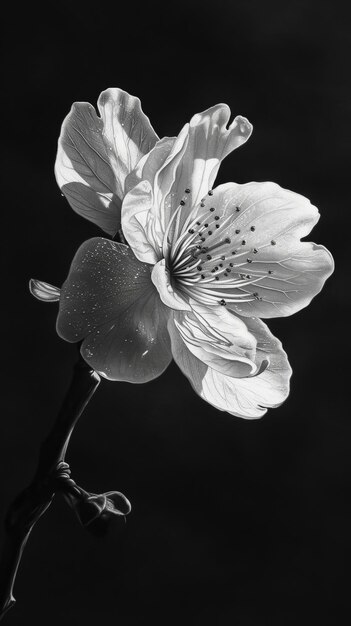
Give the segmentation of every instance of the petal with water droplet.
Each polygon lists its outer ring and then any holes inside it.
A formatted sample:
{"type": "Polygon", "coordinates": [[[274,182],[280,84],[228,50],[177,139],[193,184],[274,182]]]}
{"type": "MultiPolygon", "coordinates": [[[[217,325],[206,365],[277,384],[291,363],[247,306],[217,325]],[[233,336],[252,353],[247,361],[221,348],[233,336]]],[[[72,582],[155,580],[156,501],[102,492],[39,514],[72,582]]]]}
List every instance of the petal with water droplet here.
{"type": "Polygon", "coordinates": [[[64,339],[71,342],[83,341],[81,348],[81,354],[90,366],[107,379],[141,383],[146,382],[160,375],[167,367],[171,359],[170,342],[167,330],[168,311],[161,301],[151,279],[149,266],[139,262],[128,247],[103,238],[95,238],[87,241],[79,248],[73,260],[68,277],[62,287],[57,325],[58,334],[64,339]]]}

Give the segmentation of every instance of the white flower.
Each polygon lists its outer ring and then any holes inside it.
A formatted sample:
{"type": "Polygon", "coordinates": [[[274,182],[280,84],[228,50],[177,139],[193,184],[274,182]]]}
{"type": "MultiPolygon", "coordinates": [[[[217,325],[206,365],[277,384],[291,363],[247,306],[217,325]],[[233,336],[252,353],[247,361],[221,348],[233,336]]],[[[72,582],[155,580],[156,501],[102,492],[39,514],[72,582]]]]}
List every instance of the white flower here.
{"type": "Polygon", "coordinates": [[[81,351],[84,358],[94,369],[109,379],[141,383],[160,376],[173,357],[200,396],[219,409],[249,419],[261,417],[269,407],[279,406],[288,395],[291,370],[280,343],[259,318],[288,316],[306,306],[320,290],[333,269],[332,256],[323,246],[301,241],[318,221],[318,211],[306,198],[269,182],[213,186],[221,160],[249,138],[252,128],[246,119],[239,116],[228,126],[230,111],[226,105],[220,104],[194,116],[176,138],[158,139],[141,109],[139,100],[118,89],[109,89],[99,97],[100,119],[90,104],[77,102],[63,124],[55,170],[58,183],[74,210],[97,224],[113,237],[121,226],[129,246],[104,238],[94,238],[84,243],[77,252],[61,292],[57,329],[60,336],[71,342],[82,341],[81,351]]]}

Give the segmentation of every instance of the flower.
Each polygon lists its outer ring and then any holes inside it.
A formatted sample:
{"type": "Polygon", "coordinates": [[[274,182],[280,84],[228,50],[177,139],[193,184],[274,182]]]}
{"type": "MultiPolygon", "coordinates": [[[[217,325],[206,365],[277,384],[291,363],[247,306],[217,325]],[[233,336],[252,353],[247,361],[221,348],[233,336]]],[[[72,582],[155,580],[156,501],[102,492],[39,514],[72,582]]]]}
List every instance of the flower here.
{"type": "MultiPolygon", "coordinates": [[[[112,237],[121,228],[129,246],[100,236],[89,240],[78,249],[61,291],[57,330],[62,339],[72,342],[82,341],[81,352],[85,360],[97,371],[108,379],[142,383],[153,379],[163,372],[173,358],[199,395],[216,408],[247,419],[260,418],[269,408],[279,406],[288,397],[291,369],[281,345],[261,319],[291,315],[307,305],[320,290],[333,269],[332,256],[323,246],[301,241],[318,221],[319,211],[304,197],[271,182],[229,183],[212,188],[222,159],[248,139],[253,128],[246,118],[239,116],[228,126],[230,111],[226,105],[220,104],[194,116],[177,137],[159,139],[141,109],[139,100],[118,89],[109,89],[101,94],[98,104],[101,119],[89,103],[76,103],[63,123],[55,169],[58,184],[75,211],[97,224],[112,237]]],[[[46,299],[52,300],[54,288],[50,288],[46,299]]]]}

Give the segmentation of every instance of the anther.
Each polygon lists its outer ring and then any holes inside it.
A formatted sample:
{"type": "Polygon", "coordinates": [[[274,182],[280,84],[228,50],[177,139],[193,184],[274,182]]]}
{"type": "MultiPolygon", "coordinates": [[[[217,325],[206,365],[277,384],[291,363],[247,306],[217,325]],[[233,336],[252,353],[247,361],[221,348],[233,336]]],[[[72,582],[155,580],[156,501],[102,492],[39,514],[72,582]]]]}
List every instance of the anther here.
{"type": "Polygon", "coordinates": [[[195,231],[193,229],[189,229],[188,232],[190,234],[194,234],[195,231]]]}
{"type": "Polygon", "coordinates": [[[212,258],[212,256],[208,254],[206,258],[208,259],[206,260],[211,260],[212,258]]]}
{"type": "Polygon", "coordinates": [[[222,259],[220,260],[225,260],[225,256],[224,255],[220,257],[222,259]]]}
{"type": "Polygon", "coordinates": [[[250,230],[253,232],[254,230],[255,232],[255,226],[251,226],[250,230]]]}
{"type": "Polygon", "coordinates": [[[224,276],[227,277],[229,275],[226,273],[224,273],[224,276]]]}
{"type": "Polygon", "coordinates": [[[220,226],[219,224],[216,224],[216,225],[217,230],[220,226]]]}
{"type": "Polygon", "coordinates": [[[276,245],[276,241],[275,240],[271,240],[271,244],[272,246],[276,245]]]}
{"type": "Polygon", "coordinates": [[[269,275],[273,274],[273,271],[272,270],[268,270],[268,274],[271,274],[269,275]]]}
{"type": "Polygon", "coordinates": [[[259,252],[258,251],[255,247],[253,250],[254,255],[255,254],[259,252]]]}
{"type": "Polygon", "coordinates": [[[252,259],[248,258],[247,257],[247,262],[250,263],[252,263],[252,259]]]}
{"type": "Polygon", "coordinates": [[[212,235],[212,231],[208,231],[208,235],[212,235]]]}
{"type": "Polygon", "coordinates": [[[213,191],[211,190],[209,190],[208,193],[209,196],[212,196],[213,195],[213,191]]]}
{"type": "Polygon", "coordinates": [[[246,245],[246,240],[242,240],[242,245],[246,245]]]}
{"type": "Polygon", "coordinates": [[[201,224],[202,223],[198,221],[198,222],[195,223],[200,226],[201,224]]]}
{"type": "Polygon", "coordinates": [[[241,233],[240,232],[240,229],[236,229],[235,232],[237,234],[241,233]]]}
{"type": "Polygon", "coordinates": [[[185,188],[185,193],[187,193],[187,194],[191,192],[191,191],[188,187],[186,190],[185,188]]]}
{"type": "Polygon", "coordinates": [[[217,221],[220,219],[218,215],[217,216],[216,215],[214,219],[217,221]]]}
{"type": "Polygon", "coordinates": [[[185,205],[185,201],[181,200],[180,203],[181,206],[184,206],[185,205]]]}
{"type": "Polygon", "coordinates": [[[208,227],[208,223],[205,223],[204,226],[206,229],[208,227]]]}
{"type": "Polygon", "coordinates": [[[210,209],[210,212],[214,212],[215,210],[214,206],[213,208],[212,206],[210,209]]]}
{"type": "Polygon", "coordinates": [[[234,264],[232,262],[228,265],[230,265],[230,267],[234,267],[234,264]]]}
{"type": "Polygon", "coordinates": [[[197,270],[200,271],[202,270],[202,266],[198,265],[200,266],[197,266],[197,270]]]}
{"type": "Polygon", "coordinates": [[[240,211],[240,207],[236,206],[236,212],[239,212],[240,211]]]}
{"type": "Polygon", "coordinates": [[[230,238],[226,238],[225,240],[225,244],[226,243],[230,244],[231,243],[231,239],[230,238]]]}
{"type": "Polygon", "coordinates": [[[205,275],[203,274],[201,274],[201,279],[204,279],[205,277],[205,275]]]}
{"type": "Polygon", "coordinates": [[[217,276],[214,278],[217,280],[219,280],[219,277],[217,276]]]}
{"type": "Polygon", "coordinates": [[[203,202],[201,202],[200,205],[201,207],[205,207],[205,203],[203,202]]]}
{"type": "Polygon", "coordinates": [[[221,264],[220,262],[219,267],[221,267],[222,269],[223,265],[222,262],[221,264]]]}
{"type": "Polygon", "coordinates": [[[219,304],[223,306],[227,305],[226,304],[226,301],[223,299],[219,301],[219,304]]]}

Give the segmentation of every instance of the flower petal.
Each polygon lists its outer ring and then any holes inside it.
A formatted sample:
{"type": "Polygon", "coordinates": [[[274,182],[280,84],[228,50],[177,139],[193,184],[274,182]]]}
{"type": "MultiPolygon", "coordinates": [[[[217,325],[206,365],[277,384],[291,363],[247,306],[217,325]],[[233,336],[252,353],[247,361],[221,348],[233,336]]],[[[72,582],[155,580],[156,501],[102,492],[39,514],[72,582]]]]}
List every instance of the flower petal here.
{"type": "Polygon", "coordinates": [[[191,312],[175,313],[173,318],[175,326],[190,352],[205,364],[215,370],[232,377],[244,377],[253,375],[258,369],[255,364],[256,348],[256,341],[253,335],[249,333],[244,322],[222,307],[210,308],[193,303],[191,312]]]}
{"type": "Polygon", "coordinates": [[[110,153],[110,158],[115,177],[121,190],[121,198],[125,192],[124,185],[126,177],[135,168],[141,157],[147,154],[155,145],[159,138],[152,127],[148,117],[143,113],[139,99],[118,88],[110,88],[101,93],[98,102],[98,106],[104,127],[104,142],[110,153]]]}
{"type": "Polygon", "coordinates": [[[230,108],[225,104],[218,104],[198,114],[194,115],[190,122],[188,135],[189,137],[185,153],[179,166],[173,190],[177,195],[175,199],[175,207],[179,203],[186,187],[190,187],[191,193],[190,197],[192,206],[198,204],[203,196],[211,189],[217,174],[221,161],[231,152],[247,141],[252,132],[252,126],[248,120],[240,115],[235,118],[232,123],[228,126],[231,113],[230,108]]]}
{"type": "Polygon", "coordinates": [[[137,164],[141,157],[154,146],[158,138],[151,126],[149,120],[141,110],[140,100],[119,89],[109,89],[101,93],[98,102],[98,106],[101,118],[97,116],[94,107],[88,103],[80,102],[74,103],[70,112],[63,123],[59,140],[55,169],[57,183],[73,208],[76,212],[99,226],[110,235],[114,235],[120,226],[120,213],[121,201],[125,195],[124,186],[126,177],[137,164]]]}
{"type": "Polygon", "coordinates": [[[216,285],[208,284],[208,289],[216,290],[219,298],[224,298],[233,311],[244,316],[267,317],[288,316],[306,306],[321,289],[325,281],[333,270],[333,260],[331,254],[323,247],[310,242],[301,242],[300,238],[307,235],[319,219],[318,209],[303,196],[285,189],[272,182],[255,182],[242,185],[232,183],[215,188],[211,202],[217,221],[218,228],[203,245],[210,246],[212,264],[216,264],[216,256],[225,255],[225,266],[230,264],[230,278],[218,280],[216,285]],[[240,287],[231,286],[234,280],[241,282],[240,287]]]}
{"type": "Polygon", "coordinates": [[[60,300],[60,289],[48,283],[34,279],[30,279],[29,286],[30,291],[32,295],[41,301],[52,302],[60,300]]]}
{"type": "Polygon", "coordinates": [[[111,380],[120,380],[138,383],[146,382],[160,375],[166,368],[171,360],[170,343],[167,331],[168,312],[160,300],[157,292],[151,281],[149,266],[140,263],[127,246],[101,238],[95,238],[87,241],[79,248],[73,260],[68,277],[62,287],[59,313],[57,323],[57,332],[64,339],[71,342],[83,340],[81,351],[83,357],[98,373],[111,380]]]}
{"type": "Polygon", "coordinates": [[[164,164],[170,153],[174,145],[177,138],[175,137],[164,137],[158,141],[152,149],[140,159],[137,165],[127,177],[125,181],[125,187],[126,193],[135,187],[137,184],[143,180],[147,180],[152,184],[157,173],[164,164]]]}
{"type": "Polygon", "coordinates": [[[125,197],[122,208],[122,225],[123,233],[137,258],[144,263],[155,264],[161,258],[162,248],[160,237],[158,235],[158,220],[155,216],[153,210],[153,194],[151,185],[147,180],[143,180],[132,189],[125,197]]]}
{"type": "Polygon", "coordinates": [[[132,187],[125,197],[122,206],[122,226],[123,232],[129,244],[137,257],[144,262],[154,263],[162,257],[163,240],[166,229],[169,212],[163,204],[163,185],[166,184],[167,191],[174,180],[175,171],[173,163],[179,163],[187,142],[187,129],[185,126],[177,139],[165,138],[157,143],[154,149],[140,161],[138,165],[128,178],[127,183],[128,187],[132,187]],[[168,169],[164,177],[160,175],[170,161],[173,165],[173,169],[168,169]],[[172,177],[169,183],[167,174],[172,177]],[[160,177],[160,183],[157,182],[160,177]]]}
{"type": "Polygon", "coordinates": [[[192,354],[181,338],[173,320],[169,320],[168,327],[171,339],[173,357],[180,368],[187,377],[195,390],[203,399],[218,409],[239,417],[247,419],[256,419],[261,417],[265,414],[267,409],[279,406],[287,397],[289,393],[289,382],[291,371],[286,354],[282,348],[281,344],[271,333],[266,325],[260,320],[252,318],[244,318],[249,331],[257,338],[257,349],[256,358],[262,362],[269,360],[269,366],[255,377],[237,378],[226,375],[208,366],[192,354]]]}
{"type": "MultiPolygon", "coordinates": [[[[155,147],[132,175],[132,185],[139,179],[149,180],[153,193],[153,205],[148,208],[154,223],[158,249],[162,246],[163,237],[169,223],[181,201],[185,204],[178,226],[180,229],[189,214],[189,210],[195,206],[213,185],[221,162],[230,152],[244,143],[249,137],[253,128],[246,118],[238,115],[227,129],[227,125],[230,117],[230,108],[224,104],[220,104],[192,117],[190,124],[185,125],[176,139],[166,138],[155,147]],[[185,194],[186,188],[190,191],[185,194]]],[[[130,200],[128,207],[124,204],[122,210],[122,225],[126,238],[134,250],[135,233],[130,230],[131,208],[136,205],[130,200]]]]}

